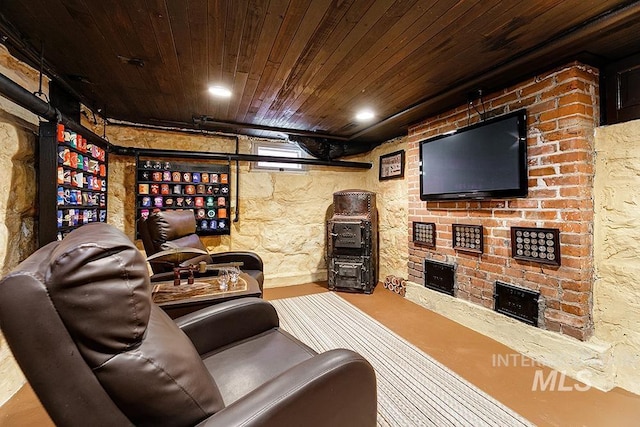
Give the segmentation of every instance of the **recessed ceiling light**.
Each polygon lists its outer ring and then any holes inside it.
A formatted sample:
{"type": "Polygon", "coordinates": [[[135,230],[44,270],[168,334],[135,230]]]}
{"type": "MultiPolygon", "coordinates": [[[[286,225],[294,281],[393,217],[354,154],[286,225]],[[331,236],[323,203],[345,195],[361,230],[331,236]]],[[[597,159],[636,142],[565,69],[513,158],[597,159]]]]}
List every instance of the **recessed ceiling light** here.
{"type": "Polygon", "coordinates": [[[375,114],[370,110],[362,110],[357,113],[355,117],[357,121],[363,122],[372,120],[375,116],[375,114]]]}
{"type": "Polygon", "coordinates": [[[232,94],[230,90],[224,87],[219,85],[214,85],[216,86],[210,86],[208,90],[214,96],[222,98],[227,98],[231,97],[232,94]]]}

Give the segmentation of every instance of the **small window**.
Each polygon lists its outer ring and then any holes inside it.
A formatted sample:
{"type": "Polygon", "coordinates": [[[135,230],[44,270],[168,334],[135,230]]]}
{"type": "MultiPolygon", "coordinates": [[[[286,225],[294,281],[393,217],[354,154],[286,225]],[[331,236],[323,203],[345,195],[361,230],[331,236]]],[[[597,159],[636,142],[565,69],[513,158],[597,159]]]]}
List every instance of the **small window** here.
{"type": "MultiPolygon", "coordinates": [[[[304,152],[295,144],[287,143],[277,144],[279,143],[258,142],[254,142],[253,147],[254,154],[262,156],[297,158],[301,159],[306,157],[304,152]]],[[[252,169],[288,171],[303,171],[307,168],[302,164],[278,162],[257,161],[252,163],[252,169]]]]}

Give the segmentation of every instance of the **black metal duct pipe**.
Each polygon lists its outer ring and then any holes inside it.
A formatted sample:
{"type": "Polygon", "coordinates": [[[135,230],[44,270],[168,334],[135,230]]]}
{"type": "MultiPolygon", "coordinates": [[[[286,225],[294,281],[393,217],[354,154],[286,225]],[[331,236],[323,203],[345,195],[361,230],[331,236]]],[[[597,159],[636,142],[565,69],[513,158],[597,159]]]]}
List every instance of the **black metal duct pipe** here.
{"type": "Polygon", "coordinates": [[[372,163],[345,161],[329,161],[314,159],[306,159],[256,155],[248,154],[222,153],[194,152],[188,152],[176,150],[144,149],[116,146],[112,145],[112,151],[114,154],[136,156],[134,155],[170,158],[219,160],[230,161],[236,160],[243,161],[259,161],[324,166],[364,169],[372,169],[372,163]]]}
{"type": "Polygon", "coordinates": [[[287,135],[294,135],[318,138],[325,138],[338,141],[346,141],[350,138],[341,136],[318,133],[313,131],[301,130],[286,128],[255,124],[250,124],[235,122],[218,121],[206,116],[201,116],[197,117],[193,117],[193,123],[201,127],[220,128],[229,128],[235,131],[239,129],[261,130],[265,131],[281,133],[287,135]]]}
{"type": "Polygon", "coordinates": [[[347,143],[329,140],[325,138],[315,138],[293,135],[289,135],[289,140],[296,143],[307,153],[319,159],[327,160],[331,160],[346,156],[364,153],[370,151],[379,144],[371,143],[359,143],[355,142],[347,143]]]}
{"type": "MultiPolygon", "coordinates": [[[[236,157],[235,163],[236,171],[236,187],[235,196],[236,202],[234,222],[239,222],[239,161],[236,157]]],[[[235,138],[235,154],[238,155],[239,153],[239,138],[237,135],[235,138]]]]}
{"type": "Polygon", "coordinates": [[[16,83],[0,72],[0,93],[12,101],[39,116],[49,121],[62,123],[67,128],[88,137],[88,139],[99,141],[107,147],[113,146],[107,140],[61,114],[61,112],[48,103],[39,98],[16,83]]]}

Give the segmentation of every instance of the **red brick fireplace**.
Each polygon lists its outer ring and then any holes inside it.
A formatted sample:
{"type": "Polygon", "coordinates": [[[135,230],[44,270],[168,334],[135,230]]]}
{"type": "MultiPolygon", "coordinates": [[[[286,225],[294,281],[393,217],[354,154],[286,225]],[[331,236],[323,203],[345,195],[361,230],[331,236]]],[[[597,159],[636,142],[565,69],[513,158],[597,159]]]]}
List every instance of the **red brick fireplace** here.
{"type": "MultiPolygon", "coordinates": [[[[419,199],[419,141],[478,122],[480,116],[466,105],[428,119],[412,127],[409,131],[406,174],[409,187],[409,231],[413,221],[436,223],[436,248],[428,248],[414,244],[409,235],[409,280],[420,284],[424,283],[423,265],[425,258],[455,265],[455,296],[492,309],[494,305],[494,288],[497,281],[540,292],[539,327],[584,340],[592,334],[593,234],[593,185],[594,161],[593,132],[599,121],[598,70],[579,63],[572,63],[484,97],[484,107],[489,118],[525,108],[527,115],[529,193],[526,198],[480,201],[424,202],[419,199]],[[511,255],[511,227],[533,227],[559,229],[562,264],[558,266],[514,259],[511,255]],[[483,225],[484,251],[481,255],[452,249],[452,223],[483,225]]],[[[478,100],[475,107],[483,111],[478,100]]]]}

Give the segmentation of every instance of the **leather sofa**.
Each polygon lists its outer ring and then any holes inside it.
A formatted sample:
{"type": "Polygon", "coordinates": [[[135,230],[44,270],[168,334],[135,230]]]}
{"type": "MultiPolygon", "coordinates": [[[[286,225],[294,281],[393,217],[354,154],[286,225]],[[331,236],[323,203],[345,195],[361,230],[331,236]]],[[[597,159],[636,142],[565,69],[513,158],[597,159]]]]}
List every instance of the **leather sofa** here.
{"type": "MultiPolygon", "coordinates": [[[[196,222],[192,210],[169,210],[153,212],[146,218],[139,218],[138,223],[138,228],[146,254],[150,256],[162,251],[179,248],[193,248],[207,252],[206,248],[196,233],[196,222]]],[[[196,264],[201,261],[212,263],[243,262],[242,271],[250,275],[257,280],[261,290],[263,289],[264,276],[262,260],[257,253],[246,251],[228,251],[217,253],[211,253],[207,255],[195,255],[179,264],[184,265],[196,264]]],[[[152,281],[165,280],[170,280],[173,276],[164,273],[172,272],[173,265],[158,263],[150,263],[152,269],[156,276],[152,277],[152,281]]]]}
{"type": "Polygon", "coordinates": [[[310,426],[373,426],[376,422],[376,379],[371,365],[357,353],[342,348],[318,354],[279,327],[278,316],[272,305],[260,298],[243,298],[206,308],[173,321],[151,301],[150,281],[145,258],[122,232],[107,224],[93,223],[72,231],[62,242],[53,242],[39,249],[0,282],[0,326],[15,358],[53,421],[60,426],[310,426]]]}

